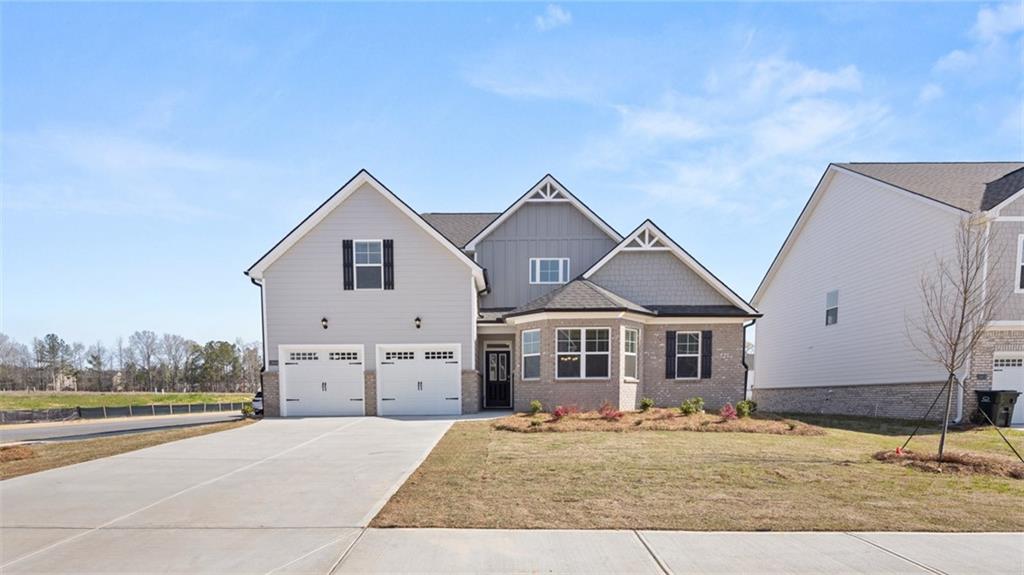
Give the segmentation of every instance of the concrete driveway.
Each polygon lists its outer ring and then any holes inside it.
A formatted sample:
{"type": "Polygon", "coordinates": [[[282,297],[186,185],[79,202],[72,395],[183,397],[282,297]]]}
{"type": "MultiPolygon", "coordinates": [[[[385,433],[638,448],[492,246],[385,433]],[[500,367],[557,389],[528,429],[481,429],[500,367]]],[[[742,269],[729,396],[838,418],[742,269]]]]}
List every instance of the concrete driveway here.
{"type": "Polygon", "coordinates": [[[311,419],[266,420],[247,427],[186,440],[0,482],[0,573],[70,573],[205,572],[209,573],[328,572],[390,496],[425,457],[451,424],[451,419],[319,418],[311,419]]]}

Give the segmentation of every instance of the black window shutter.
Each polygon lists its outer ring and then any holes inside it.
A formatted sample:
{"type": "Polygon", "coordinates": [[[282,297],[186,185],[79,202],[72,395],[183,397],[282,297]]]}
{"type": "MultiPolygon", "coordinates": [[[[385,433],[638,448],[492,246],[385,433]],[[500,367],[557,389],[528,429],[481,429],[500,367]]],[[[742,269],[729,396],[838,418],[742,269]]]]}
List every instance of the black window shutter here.
{"type": "Polygon", "coordinates": [[[343,242],[343,290],[354,290],[353,258],[353,241],[349,239],[345,239],[343,242]]]}
{"type": "Polygon", "coordinates": [[[394,273],[393,250],[393,239],[383,239],[383,289],[388,290],[394,290],[394,273]]]}
{"type": "Polygon", "coordinates": [[[676,355],[676,331],[667,331],[665,337],[666,344],[665,349],[665,375],[666,379],[675,379],[676,355]]]}
{"type": "Polygon", "coordinates": [[[700,379],[709,379],[712,375],[712,358],[713,346],[712,331],[701,331],[701,370],[700,379]]]}

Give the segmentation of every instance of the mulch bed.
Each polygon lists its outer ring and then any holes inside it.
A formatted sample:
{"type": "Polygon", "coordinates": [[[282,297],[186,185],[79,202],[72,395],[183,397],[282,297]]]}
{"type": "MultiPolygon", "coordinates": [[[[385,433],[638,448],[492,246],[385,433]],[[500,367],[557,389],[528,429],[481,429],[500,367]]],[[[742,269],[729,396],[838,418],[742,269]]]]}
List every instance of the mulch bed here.
{"type": "Polygon", "coordinates": [[[492,425],[495,430],[525,433],[590,431],[599,432],[673,431],[758,433],[780,435],[824,435],[825,431],[821,428],[798,421],[765,414],[755,414],[750,417],[734,419],[725,419],[721,416],[704,413],[683,416],[678,409],[653,408],[645,412],[624,412],[619,418],[606,418],[596,411],[569,414],[559,418],[547,413],[511,415],[494,421],[492,425]]]}
{"type": "Polygon", "coordinates": [[[26,445],[13,445],[9,446],[4,446],[0,447],[0,463],[12,462],[27,459],[35,456],[34,450],[30,447],[26,445]]]}
{"type": "Polygon", "coordinates": [[[1024,479],[1024,463],[1003,457],[963,452],[945,452],[943,463],[938,461],[937,453],[931,453],[925,454],[906,451],[900,454],[892,450],[876,452],[873,457],[879,461],[934,473],[949,473],[959,475],[987,475],[1017,479],[1024,479]]]}

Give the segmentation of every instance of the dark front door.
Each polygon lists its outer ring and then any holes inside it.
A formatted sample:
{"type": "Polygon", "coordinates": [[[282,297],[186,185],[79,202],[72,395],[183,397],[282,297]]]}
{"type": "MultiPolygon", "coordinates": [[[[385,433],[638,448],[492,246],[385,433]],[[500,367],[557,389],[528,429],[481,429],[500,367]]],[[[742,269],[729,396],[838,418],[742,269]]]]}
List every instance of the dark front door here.
{"type": "Polygon", "coordinates": [[[511,351],[485,351],[485,389],[484,408],[501,408],[508,409],[512,407],[511,386],[511,351]]]}

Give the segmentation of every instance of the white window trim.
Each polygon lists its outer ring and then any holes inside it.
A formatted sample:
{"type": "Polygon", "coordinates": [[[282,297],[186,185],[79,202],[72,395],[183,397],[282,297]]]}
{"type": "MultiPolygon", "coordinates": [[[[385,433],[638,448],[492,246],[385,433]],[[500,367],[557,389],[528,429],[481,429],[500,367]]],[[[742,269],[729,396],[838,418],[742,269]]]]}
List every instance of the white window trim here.
{"type": "Polygon", "coordinates": [[[826,293],[826,305],[825,312],[826,310],[825,321],[826,321],[825,326],[827,327],[838,324],[838,319],[839,297],[838,290],[829,290],[831,291],[826,293]],[[827,302],[828,296],[831,292],[836,292],[836,305],[830,307],[827,302]],[[836,321],[830,324],[828,322],[828,312],[833,309],[837,310],[836,317],[836,321]]]}
{"type": "Polygon", "coordinates": [[[621,363],[623,376],[623,381],[634,382],[639,382],[639,374],[640,368],[639,363],[640,329],[629,327],[623,327],[621,339],[622,343],[622,359],[621,363]],[[636,358],[636,377],[630,377],[625,374],[626,368],[625,358],[628,356],[632,356],[636,358]],[[635,341],[636,347],[636,351],[632,353],[626,352],[626,339],[625,334],[630,331],[636,332],[636,337],[635,341]]]}
{"type": "Polygon", "coordinates": [[[1024,234],[1020,234],[1018,237],[1018,242],[1017,259],[1016,263],[1014,292],[1018,294],[1024,294],[1024,288],[1021,287],[1022,279],[1022,275],[1024,275],[1024,234]]]}
{"type": "Polygon", "coordinates": [[[353,241],[352,247],[353,275],[353,287],[355,290],[370,291],[382,291],[384,284],[384,264],[383,239],[358,239],[353,241]],[[380,246],[381,262],[378,264],[361,264],[357,263],[356,252],[356,243],[376,243],[380,246]],[[358,275],[357,271],[359,267],[380,267],[380,288],[370,288],[366,287],[360,288],[358,284],[358,275]]]}
{"type": "Polygon", "coordinates": [[[555,329],[555,352],[554,354],[555,380],[597,380],[601,381],[611,379],[611,330],[607,327],[590,327],[584,328],[564,327],[555,329]],[[574,377],[559,377],[558,372],[558,359],[560,355],[580,355],[580,376],[574,377]],[[558,352],[558,333],[561,331],[574,331],[581,331],[580,348],[580,352],[558,352]],[[586,352],[586,336],[588,331],[608,331],[609,347],[608,351],[602,352],[586,352]],[[607,376],[589,377],[586,376],[586,359],[588,355],[607,355],[607,376]]]}
{"type": "Polygon", "coordinates": [[[529,264],[528,277],[530,285],[558,285],[568,283],[568,278],[571,274],[569,258],[555,257],[539,257],[529,259],[529,264]],[[559,261],[559,281],[540,281],[540,271],[539,262],[542,260],[555,260],[559,261]],[[533,273],[536,265],[536,274],[533,273]],[[535,276],[538,281],[533,281],[535,276]]]}
{"type": "Polygon", "coordinates": [[[673,368],[676,380],[699,380],[700,378],[702,367],[701,355],[703,343],[702,339],[702,335],[700,331],[677,331],[675,341],[676,347],[674,357],[675,364],[673,368]],[[680,377],[678,373],[678,358],[683,357],[693,357],[695,354],[679,354],[679,338],[681,334],[697,334],[698,347],[696,355],[697,359],[697,363],[696,376],[692,377],[680,377]]]}
{"type": "Polygon", "coordinates": [[[530,330],[524,330],[521,335],[521,347],[522,351],[521,356],[521,379],[528,381],[540,380],[540,373],[538,369],[537,377],[526,377],[525,366],[525,361],[526,357],[541,356],[540,349],[542,335],[540,329],[534,329],[530,330]],[[537,332],[538,336],[538,352],[527,354],[525,351],[525,334],[533,332],[537,332]]]}

